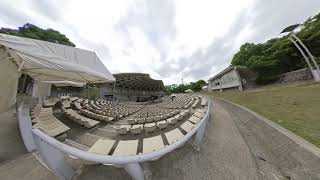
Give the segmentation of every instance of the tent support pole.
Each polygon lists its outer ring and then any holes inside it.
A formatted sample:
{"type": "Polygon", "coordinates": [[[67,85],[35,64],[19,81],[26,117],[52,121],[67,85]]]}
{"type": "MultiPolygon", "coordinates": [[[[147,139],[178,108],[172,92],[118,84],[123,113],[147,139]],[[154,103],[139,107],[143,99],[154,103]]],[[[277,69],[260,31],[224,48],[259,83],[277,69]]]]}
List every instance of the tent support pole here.
{"type": "Polygon", "coordinates": [[[22,89],[22,93],[24,93],[25,86],[27,75],[26,74],[22,74],[24,75],[21,91],[22,89]]]}

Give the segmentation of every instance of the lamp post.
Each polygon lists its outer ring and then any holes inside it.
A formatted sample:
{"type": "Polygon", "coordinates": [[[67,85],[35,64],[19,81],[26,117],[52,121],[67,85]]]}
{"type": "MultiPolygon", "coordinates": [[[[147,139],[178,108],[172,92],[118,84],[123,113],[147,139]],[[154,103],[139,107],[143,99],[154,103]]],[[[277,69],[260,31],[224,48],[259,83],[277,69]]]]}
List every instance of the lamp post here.
{"type": "Polygon", "coordinates": [[[280,34],[289,32],[289,39],[296,47],[302,55],[307,63],[309,67],[311,72],[314,79],[314,81],[320,81],[320,72],[319,67],[314,57],[309,50],[301,40],[297,37],[293,31],[300,26],[300,24],[297,24],[289,26],[283,30],[280,34]],[[313,68],[312,63],[314,64],[315,69],[313,68]],[[312,64],[309,60],[311,58],[312,64]]]}

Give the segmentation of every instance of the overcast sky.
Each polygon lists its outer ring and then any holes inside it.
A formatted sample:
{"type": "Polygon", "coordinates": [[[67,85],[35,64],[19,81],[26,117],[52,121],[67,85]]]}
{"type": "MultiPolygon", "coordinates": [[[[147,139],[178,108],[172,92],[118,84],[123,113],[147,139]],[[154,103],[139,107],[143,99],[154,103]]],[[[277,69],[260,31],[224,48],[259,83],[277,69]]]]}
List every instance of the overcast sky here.
{"type": "Polygon", "coordinates": [[[292,24],[302,22],[308,18],[320,12],[320,0],[191,0],[116,0],[112,1],[94,0],[8,0],[0,0],[0,27],[16,28],[26,23],[31,23],[43,28],[53,28],[64,34],[80,48],[95,51],[111,73],[128,72],[150,73],[152,78],[164,80],[164,84],[181,83],[182,78],[187,82],[202,79],[206,80],[229,65],[234,54],[244,42],[260,43],[272,37],[277,36],[282,29],[292,24]]]}

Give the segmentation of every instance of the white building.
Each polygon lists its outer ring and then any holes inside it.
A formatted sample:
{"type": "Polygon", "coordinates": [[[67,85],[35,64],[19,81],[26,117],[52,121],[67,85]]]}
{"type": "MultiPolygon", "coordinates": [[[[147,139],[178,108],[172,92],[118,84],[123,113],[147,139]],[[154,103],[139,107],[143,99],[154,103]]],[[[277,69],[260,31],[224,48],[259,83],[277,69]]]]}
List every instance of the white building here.
{"type": "Polygon", "coordinates": [[[247,68],[243,66],[235,66],[231,65],[213,77],[208,80],[209,84],[208,85],[208,91],[214,91],[216,90],[223,91],[224,89],[237,88],[241,91],[245,89],[246,88],[252,87],[255,83],[254,82],[256,78],[256,74],[254,72],[247,68]]]}

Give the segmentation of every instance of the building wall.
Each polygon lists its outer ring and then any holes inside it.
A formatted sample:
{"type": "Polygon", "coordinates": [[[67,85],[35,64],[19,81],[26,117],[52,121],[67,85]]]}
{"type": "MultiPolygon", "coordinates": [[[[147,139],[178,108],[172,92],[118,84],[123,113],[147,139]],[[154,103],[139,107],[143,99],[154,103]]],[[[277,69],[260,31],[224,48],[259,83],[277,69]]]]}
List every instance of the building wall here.
{"type": "Polygon", "coordinates": [[[240,87],[240,83],[236,70],[235,71],[234,69],[230,71],[221,76],[216,78],[211,81],[209,81],[208,89],[212,91],[214,90],[218,90],[228,88],[240,87]]]}

